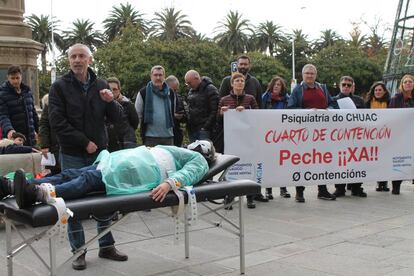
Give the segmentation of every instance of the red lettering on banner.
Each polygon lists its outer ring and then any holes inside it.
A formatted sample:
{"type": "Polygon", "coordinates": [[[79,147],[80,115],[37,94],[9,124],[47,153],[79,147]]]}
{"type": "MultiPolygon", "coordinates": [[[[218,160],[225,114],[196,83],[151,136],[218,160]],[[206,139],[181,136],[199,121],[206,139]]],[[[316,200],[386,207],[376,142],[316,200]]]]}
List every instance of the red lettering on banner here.
{"type": "Polygon", "coordinates": [[[360,162],[362,161],[366,162],[373,161],[377,161],[378,159],[378,147],[376,146],[370,146],[372,147],[367,147],[357,148],[359,147],[349,148],[348,146],[347,150],[341,151],[338,152],[338,165],[341,166],[345,166],[350,162],[360,162]]]}
{"type": "Polygon", "coordinates": [[[279,165],[284,165],[285,162],[289,162],[294,165],[306,164],[328,164],[332,162],[332,153],[330,152],[322,152],[318,151],[314,148],[311,152],[306,152],[302,154],[300,153],[293,153],[289,150],[280,150],[279,155],[279,165]]]}
{"type": "Polygon", "coordinates": [[[291,142],[297,146],[300,142],[304,142],[308,140],[309,134],[307,129],[305,128],[299,128],[301,129],[296,129],[284,130],[280,132],[278,132],[275,130],[271,130],[267,131],[264,138],[265,138],[265,142],[269,144],[272,143],[286,142],[291,142]]]}

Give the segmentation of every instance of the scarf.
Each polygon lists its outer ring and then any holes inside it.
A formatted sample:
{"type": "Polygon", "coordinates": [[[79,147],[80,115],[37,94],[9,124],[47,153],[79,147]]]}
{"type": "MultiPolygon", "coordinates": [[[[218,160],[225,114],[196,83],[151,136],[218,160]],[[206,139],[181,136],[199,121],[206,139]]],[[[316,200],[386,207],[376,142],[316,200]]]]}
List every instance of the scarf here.
{"type": "Polygon", "coordinates": [[[169,128],[173,127],[170,101],[169,98],[169,87],[164,82],[162,89],[163,90],[157,90],[159,89],[153,87],[153,83],[151,81],[147,84],[146,89],[145,101],[144,112],[144,124],[153,123],[153,115],[154,111],[153,106],[153,94],[155,94],[163,100],[164,106],[164,110],[166,113],[166,127],[169,128]]]}
{"type": "Polygon", "coordinates": [[[388,107],[388,103],[385,101],[379,101],[374,98],[373,97],[370,103],[370,108],[373,109],[378,109],[382,108],[383,109],[388,107]]]}

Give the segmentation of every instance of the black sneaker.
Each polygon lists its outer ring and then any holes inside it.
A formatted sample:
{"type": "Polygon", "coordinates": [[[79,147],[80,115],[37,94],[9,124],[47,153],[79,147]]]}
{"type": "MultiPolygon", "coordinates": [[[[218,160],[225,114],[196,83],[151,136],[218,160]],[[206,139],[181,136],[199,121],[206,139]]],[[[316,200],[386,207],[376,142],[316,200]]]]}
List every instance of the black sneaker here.
{"type": "Polygon", "coordinates": [[[270,200],[268,199],[267,198],[262,195],[264,194],[259,193],[261,194],[258,194],[253,197],[255,201],[263,202],[267,202],[270,200]]]}
{"type": "Polygon", "coordinates": [[[346,192],[345,190],[338,189],[337,188],[333,194],[335,197],[341,197],[345,196],[346,192]]]}
{"type": "Polygon", "coordinates": [[[305,197],[304,199],[303,193],[301,194],[296,194],[295,198],[296,202],[300,203],[304,203],[305,201],[305,197]]]}
{"type": "Polygon", "coordinates": [[[256,208],[256,206],[254,202],[252,201],[254,200],[248,199],[247,202],[247,208],[252,209],[256,208]]]}
{"type": "Polygon", "coordinates": [[[318,196],[317,197],[318,199],[327,200],[334,200],[336,199],[335,195],[330,193],[326,190],[327,191],[322,191],[318,192],[318,196]]]}
{"type": "Polygon", "coordinates": [[[286,187],[281,187],[280,190],[280,196],[284,198],[290,198],[291,196],[289,192],[287,191],[286,187]]]}
{"type": "Polygon", "coordinates": [[[74,260],[72,262],[72,268],[75,270],[85,270],[87,266],[85,258],[86,252],[82,254],[74,260]]]}
{"type": "Polygon", "coordinates": [[[366,194],[363,190],[363,188],[359,188],[358,190],[354,191],[351,192],[351,195],[354,196],[361,197],[365,197],[363,198],[367,197],[367,192],[366,194]]]}

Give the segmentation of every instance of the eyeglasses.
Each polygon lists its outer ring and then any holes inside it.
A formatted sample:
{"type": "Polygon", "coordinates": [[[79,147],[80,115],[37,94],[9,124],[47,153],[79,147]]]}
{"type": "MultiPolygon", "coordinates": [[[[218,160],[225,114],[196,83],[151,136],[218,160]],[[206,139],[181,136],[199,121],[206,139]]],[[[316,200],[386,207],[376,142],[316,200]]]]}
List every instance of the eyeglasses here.
{"type": "Polygon", "coordinates": [[[342,87],[346,87],[351,88],[353,84],[347,83],[342,83],[341,85],[342,87]]]}

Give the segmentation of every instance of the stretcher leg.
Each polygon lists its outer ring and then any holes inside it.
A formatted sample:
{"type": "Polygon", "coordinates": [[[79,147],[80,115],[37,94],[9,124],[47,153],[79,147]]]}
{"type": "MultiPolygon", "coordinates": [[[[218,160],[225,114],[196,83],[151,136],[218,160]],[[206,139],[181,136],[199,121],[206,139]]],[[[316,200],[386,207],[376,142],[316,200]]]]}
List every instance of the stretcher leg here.
{"type": "Polygon", "coordinates": [[[184,223],[185,247],[185,258],[188,259],[189,257],[189,230],[188,213],[188,208],[185,208],[184,217],[184,223]]]}
{"type": "Polygon", "coordinates": [[[51,237],[50,239],[49,237],[49,242],[50,266],[50,272],[51,276],[56,276],[57,274],[56,256],[56,237],[51,237]]]}
{"type": "Polygon", "coordinates": [[[240,196],[239,199],[239,232],[240,252],[240,274],[244,274],[245,272],[245,247],[244,238],[245,240],[244,229],[243,210],[243,196],[240,196]]]}
{"type": "Polygon", "coordinates": [[[13,266],[12,243],[11,238],[12,240],[12,234],[11,223],[7,219],[3,221],[5,222],[6,235],[6,247],[7,265],[8,275],[11,276],[13,275],[13,266]]]}

